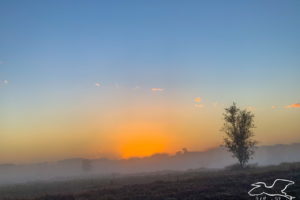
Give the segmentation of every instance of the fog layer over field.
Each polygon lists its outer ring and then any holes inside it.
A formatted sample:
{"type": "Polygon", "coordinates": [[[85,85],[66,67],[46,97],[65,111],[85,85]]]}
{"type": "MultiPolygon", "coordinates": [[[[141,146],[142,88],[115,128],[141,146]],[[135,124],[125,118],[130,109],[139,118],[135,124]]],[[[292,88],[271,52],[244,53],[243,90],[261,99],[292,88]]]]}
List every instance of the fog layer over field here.
{"type": "MultiPolygon", "coordinates": [[[[225,149],[220,147],[203,152],[190,152],[185,149],[179,152],[175,155],[161,154],[157,154],[150,157],[113,160],[103,158],[91,160],[80,158],[67,159],[55,162],[24,165],[4,164],[0,165],[0,184],[9,184],[45,180],[49,181],[60,180],[89,177],[97,175],[98,176],[110,176],[118,174],[153,172],[167,170],[184,170],[204,168],[223,168],[229,165],[236,163],[236,161],[225,149]]],[[[259,165],[272,165],[279,164],[283,162],[295,162],[300,161],[300,143],[287,145],[261,146],[258,148],[251,163],[255,163],[259,165]]]]}

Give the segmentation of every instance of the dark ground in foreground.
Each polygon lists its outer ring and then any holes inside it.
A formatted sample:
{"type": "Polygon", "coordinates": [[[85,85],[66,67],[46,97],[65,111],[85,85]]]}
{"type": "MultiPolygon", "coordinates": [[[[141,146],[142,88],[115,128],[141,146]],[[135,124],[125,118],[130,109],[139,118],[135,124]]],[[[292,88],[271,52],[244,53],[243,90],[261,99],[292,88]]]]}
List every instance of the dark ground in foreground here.
{"type": "MultiPolygon", "coordinates": [[[[131,176],[110,178],[99,181],[97,179],[65,181],[66,182],[47,183],[12,186],[4,188],[0,188],[0,198],[3,199],[58,200],[198,200],[202,199],[223,200],[243,200],[256,199],[248,195],[248,191],[252,188],[251,184],[260,181],[266,182],[270,186],[276,178],[286,179],[294,181],[296,183],[288,187],[286,191],[288,194],[300,198],[300,163],[293,163],[291,164],[282,164],[278,166],[264,167],[242,170],[197,171],[175,172],[131,176]]],[[[274,197],[266,199],[276,200],[274,197]]],[[[281,200],[287,199],[282,197],[281,200]]]]}

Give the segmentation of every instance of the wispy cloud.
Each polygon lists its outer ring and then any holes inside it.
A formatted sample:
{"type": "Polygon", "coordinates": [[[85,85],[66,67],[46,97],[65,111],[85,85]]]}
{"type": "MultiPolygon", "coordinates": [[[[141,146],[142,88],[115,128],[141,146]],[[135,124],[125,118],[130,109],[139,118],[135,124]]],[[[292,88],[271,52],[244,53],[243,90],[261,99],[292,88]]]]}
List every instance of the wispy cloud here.
{"type": "Polygon", "coordinates": [[[156,92],[161,92],[165,90],[166,89],[160,88],[152,88],[151,91],[156,92]]]}
{"type": "Polygon", "coordinates": [[[300,108],[300,103],[296,103],[289,105],[285,106],[285,108],[300,108]]]}
{"type": "Polygon", "coordinates": [[[0,80],[0,87],[8,84],[10,82],[7,80],[0,80]]]}
{"type": "Polygon", "coordinates": [[[273,105],[274,106],[271,106],[272,109],[276,109],[277,107],[273,105]]]}
{"type": "Polygon", "coordinates": [[[98,82],[96,82],[95,85],[96,87],[100,87],[102,85],[98,82]]]}
{"type": "Polygon", "coordinates": [[[0,60],[0,65],[5,63],[4,62],[4,61],[0,60]]]}
{"type": "Polygon", "coordinates": [[[203,100],[202,99],[201,97],[196,97],[195,99],[194,97],[194,102],[199,103],[203,100]]]}
{"type": "Polygon", "coordinates": [[[201,101],[202,103],[202,98],[200,97],[195,97],[194,100],[194,102],[197,104],[193,105],[197,108],[203,108],[204,106],[204,104],[200,104],[201,101]]]}

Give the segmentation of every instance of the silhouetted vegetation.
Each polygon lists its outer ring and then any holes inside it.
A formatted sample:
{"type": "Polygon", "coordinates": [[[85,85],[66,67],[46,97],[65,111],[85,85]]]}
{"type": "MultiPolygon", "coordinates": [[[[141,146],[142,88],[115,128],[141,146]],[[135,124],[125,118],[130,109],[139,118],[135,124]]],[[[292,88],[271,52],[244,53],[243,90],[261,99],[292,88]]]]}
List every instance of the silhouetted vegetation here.
{"type": "Polygon", "coordinates": [[[238,159],[241,168],[245,168],[247,163],[254,153],[254,149],[257,142],[252,139],[254,135],[252,130],[255,126],[254,125],[254,115],[249,111],[238,108],[234,102],[229,108],[225,108],[224,119],[225,122],[222,131],[224,131],[227,137],[224,140],[225,146],[228,150],[230,152],[238,159]]]}

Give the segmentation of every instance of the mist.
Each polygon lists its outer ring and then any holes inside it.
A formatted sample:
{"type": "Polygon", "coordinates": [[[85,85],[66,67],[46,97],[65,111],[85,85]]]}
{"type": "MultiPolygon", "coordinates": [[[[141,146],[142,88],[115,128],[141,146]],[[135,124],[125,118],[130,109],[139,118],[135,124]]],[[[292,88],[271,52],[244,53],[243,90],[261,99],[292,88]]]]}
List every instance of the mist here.
{"type": "MultiPolygon", "coordinates": [[[[179,151],[174,155],[164,154],[157,154],[147,157],[141,158],[119,159],[109,159],[103,158],[95,159],[73,158],[51,162],[38,163],[22,165],[8,164],[0,164],[0,185],[14,184],[19,183],[25,183],[37,181],[52,181],[74,179],[78,178],[101,177],[130,174],[151,172],[172,171],[199,169],[204,170],[217,169],[221,169],[234,164],[237,162],[223,147],[219,147],[203,152],[193,152],[186,149],[179,151]]],[[[250,162],[250,164],[255,164],[259,166],[276,165],[285,162],[295,162],[300,161],[300,143],[286,145],[280,144],[269,146],[259,146],[256,151],[254,158],[250,162]]]]}

